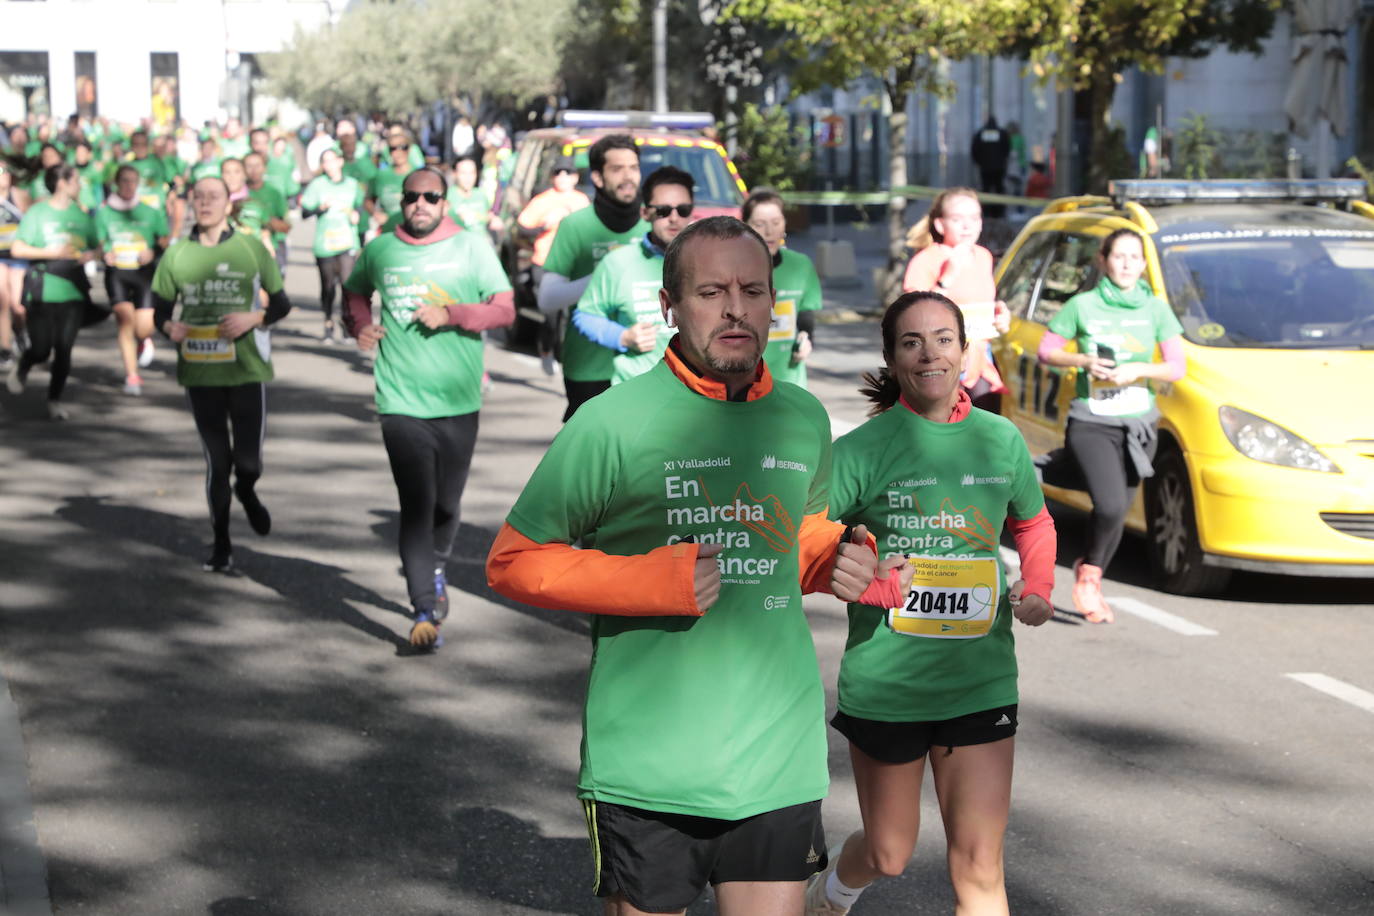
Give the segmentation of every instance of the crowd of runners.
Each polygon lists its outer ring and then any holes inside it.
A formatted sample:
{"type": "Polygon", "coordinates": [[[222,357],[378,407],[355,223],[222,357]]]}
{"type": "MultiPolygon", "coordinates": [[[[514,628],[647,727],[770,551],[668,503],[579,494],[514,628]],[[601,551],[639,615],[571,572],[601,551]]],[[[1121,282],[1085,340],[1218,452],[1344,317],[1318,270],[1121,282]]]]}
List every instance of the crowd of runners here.
{"type": "MultiPolygon", "coordinates": [[[[924,769],[928,759],[948,841],[948,867],[959,914],[1007,913],[1002,852],[1010,802],[1018,697],[1013,622],[1036,627],[1051,619],[1056,540],[1027,447],[1011,423],[983,408],[1003,390],[987,342],[1006,330],[974,191],[950,189],[915,228],[905,292],[884,311],[879,370],[863,378],[872,418],[833,443],[826,409],[805,389],[822,289],[810,260],[786,246],[785,199],[758,188],[735,217],[694,218],[694,176],[668,165],[643,176],[634,139],[610,134],[588,150],[593,198],[576,191],[577,163],[560,159],[517,220],[516,235],[533,249],[533,288],[548,327],[563,327],[564,422],[489,550],[487,580],[502,594],[532,605],[591,615],[593,648],[579,783],[594,855],[593,887],[609,914],[682,912],[711,884],[726,916],[847,913],[873,881],[903,872],[917,840],[924,769]],[[850,626],[831,725],[848,740],[864,828],[828,847],[819,811],[828,788],[824,690],[801,598],[818,591],[846,603],[850,626]],[[1009,583],[998,546],[1007,528],[1019,557],[1019,578],[1009,583]]],[[[86,131],[37,141],[16,129],[0,164],[0,353],[11,397],[22,397],[36,367],[48,363],[47,411],[60,421],[73,344],[82,325],[113,314],[126,393],[141,393],[140,371],[167,346],[205,450],[212,543],[205,570],[232,569],[231,508],[236,496],[254,532],[267,535],[273,519],[257,495],[272,367],[270,328],[292,309],[282,281],[292,220],[312,220],[323,338],[374,352],[375,404],[400,506],[399,552],[413,617],[408,640],[417,652],[438,649],[451,605],[446,580],[485,387],[483,334],[515,320],[514,292],[491,241],[501,225],[479,161],[463,158],[451,170],[424,164],[404,127],[364,144],[349,121],[300,150],[291,138],[230,123],[184,162],[170,136],[86,131]],[[107,303],[89,292],[102,267],[107,303]]],[[[1128,494],[1126,439],[1154,410],[1146,379],[1178,378],[1177,323],[1140,282],[1140,242],[1127,231],[1105,240],[1103,282],[1066,305],[1039,355],[1132,392],[1131,409],[1100,410],[1086,381],[1070,436],[1106,498],[1128,494]],[[1133,355],[1086,347],[1132,321],[1133,355]]],[[[1110,621],[1099,580],[1121,534],[1115,508],[1094,518],[1074,597],[1090,621],[1110,621]]]]}

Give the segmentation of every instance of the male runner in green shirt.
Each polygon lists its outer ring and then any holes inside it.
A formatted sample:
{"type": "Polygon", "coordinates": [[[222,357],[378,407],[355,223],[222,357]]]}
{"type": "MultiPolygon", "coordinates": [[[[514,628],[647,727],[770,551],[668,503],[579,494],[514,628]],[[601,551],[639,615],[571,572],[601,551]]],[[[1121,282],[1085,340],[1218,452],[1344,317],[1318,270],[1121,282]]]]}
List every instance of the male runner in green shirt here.
{"type": "MultiPolygon", "coordinates": [[[[539,306],[547,320],[556,321],[560,310],[574,308],[597,264],[607,253],[623,245],[634,243],[650,229],[642,219],[638,205],[640,176],[639,149],[632,137],[624,134],[603,136],[589,149],[589,165],[596,192],[592,206],[569,215],[559,225],[545,263],[538,295],[539,306]]],[[[564,416],[565,423],[584,402],[609,388],[612,374],[611,353],[574,329],[570,321],[563,342],[562,359],[568,404],[564,416]]]]}
{"type": "Polygon", "coordinates": [[[773,306],[771,258],[761,238],[733,217],[713,217],[687,227],[666,251],[660,302],[666,323],[680,328],[662,363],[585,404],[559,433],[509,515],[487,558],[488,584],[506,596],[537,606],[592,613],[593,656],[587,692],[579,785],[592,841],[596,888],[614,915],[682,912],[710,883],[723,916],[794,916],[801,913],[804,881],[826,863],[819,805],[828,788],[824,701],[815,650],[801,604],[803,592],[823,591],[857,602],[872,581],[877,559],[862,526],[845,539],[843,526],[825,520],[831,463],[829,419],[819,401],[794,385],[774,385],[761,359],[773,306]]]}
{"type": "Polygon", "coordinates": [[[694,179],[689,173],[672,166],[663,166],[648,176],[641,189],[645,202],[641,212],[652,228],[637,244],[624,246],[608,254],[596,267],[572,317],[576,331],[613,352],[612,386],[649,371],[660,362],[674,331],[665,324],[659,305],[659,290],[663,284],[663,257],[667,247],[689,223],[693,208],[694,179]]]}
{"type": "Polygon", "coordinates": [[[288,206],[284,197],[277,188],[267,183],[266,176],[267,163],[263,155],[255,151],[248,154],[243,160],[246,174],[246,185],[250,196],[262,205],[266,218],[265,226],[271,233],[273,253],[279,269],[284,274],[286,259],[286,238],[291,225],[288,219],[288,206]]]}
{"type": "Polygon", "coordinates": [[[439,627],[449,611],[445,569],[459,525],[460,502],[476,441],[483,361],[482,330],[509,325],[514,319],[514,296],[493,247],[456,226],[446,215],[445,181],[437,169],[423,168],[404,179],[402,202],[403,222],[395,231],[381,235],[366,246],[346,284],[344,320],[364,352],[380,346],[374,367],[377,410],[400,501],[400,553],[414,616],[409,643],[419,650],[440,645],[439,627]],[[372,293],[381,293],[381,325],[372,323],[372,293]]]}

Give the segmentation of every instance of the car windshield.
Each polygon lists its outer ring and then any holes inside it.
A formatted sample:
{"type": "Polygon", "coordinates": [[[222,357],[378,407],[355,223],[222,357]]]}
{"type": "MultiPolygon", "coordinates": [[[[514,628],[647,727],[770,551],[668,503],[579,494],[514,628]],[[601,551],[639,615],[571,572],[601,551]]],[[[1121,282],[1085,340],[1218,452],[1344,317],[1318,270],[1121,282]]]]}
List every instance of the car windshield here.
{"type": "MultiPolygon", "coordinates": [[[[661,166],[671,165],[691,173],[696,182],[694,197],[696,205],[738,208],[742,203],[742,197],[720,154],[713,149],[699,146],[653,146],[646,142],[640,146],[642,176],[646,177],[661,166]]],[[[595,188],[591,182],[589,172],[584,168],[581,189],[590,196],[594,196],[595,188]]]]}
{"type": "Polygon", "coordinates": [[[1183,325],[1186,338],[1199,345],[1221,347],[1301,349],[1374,348],[1374,232],[1361,231],[1249,230],[1244,239],[1165,242],[1161,247],[1164,277],[1169,300],[1183,325]]]}

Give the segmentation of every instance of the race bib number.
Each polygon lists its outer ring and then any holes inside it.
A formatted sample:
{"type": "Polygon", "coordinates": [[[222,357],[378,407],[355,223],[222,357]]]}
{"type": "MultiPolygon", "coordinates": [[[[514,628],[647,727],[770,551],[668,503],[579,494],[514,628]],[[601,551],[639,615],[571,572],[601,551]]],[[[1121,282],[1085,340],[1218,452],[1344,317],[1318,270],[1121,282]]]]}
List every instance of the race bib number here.
{"type": "Polygon", "coordinates": [[[792,300],[778,300],[773,308],[769,334],[768,342],[793,340],[796,335],[796,302],[792,300]]]}
{"type": "Polygon", "coordinates": [[[350,227],[332,227],[325,230],[323,240],[325,247],[332,251],[339,251],[348,250],[357,246],[357,233],[350,227]]]}
{"type": "Polygon", "coordinates": [[[216,324],[206,326],[190,326],[181,346],[182,357],[190,363],[224,363],[236,361],[235,342],[219,337],[219,329],[216,324]]]}
{"type": "Polygon", "coordinates": [[[18,223],[13,224],[0,225],[0,249],[6,249],[10,248],[17,235],[18,227],[18,223]]]}
{"type": "Polygon", "coordinates": [[[1090,377],[1090,397],[1088,403],[1090,412],[1095,415],[1115,417],[1137,415],[1147,411],[1151,408],[1150,391],[1144,384],[1116,385],[1107,381],[1090,377]]]}
{"type": "Polygon", "coordinates": [[[995,302],[978,303],[960,305],[965,321],[966,339],[973,341],[989,340],[997,338],[999,334],[995,326],[995,302]]]}
{"type": "Polygon", "coordinates": [[[162,205],[162,201],[157,193],[145,193],[139,196],[139,202],[155,209],[161,209],[162,205]]]}
{"type": "Polygon", "coordinates": [[[112,251],[114,255],[116,268],[130,270],[137,269],[140,265],[139,258],[142,252],[147,250],[146,242],[141,239],[117,242],[112,245],[112,251]]]}
{"type": "Polygon", "coordinates": [[[910,556],[907,561],[913,569],[913,577],[905,605],[889,609],[888,626],[894,632],[905,636],[953,639],[970,639],[985,636],[991,629],[999,603],[999,572],[996,558],[958,558],[923,556],[910,556]]]}

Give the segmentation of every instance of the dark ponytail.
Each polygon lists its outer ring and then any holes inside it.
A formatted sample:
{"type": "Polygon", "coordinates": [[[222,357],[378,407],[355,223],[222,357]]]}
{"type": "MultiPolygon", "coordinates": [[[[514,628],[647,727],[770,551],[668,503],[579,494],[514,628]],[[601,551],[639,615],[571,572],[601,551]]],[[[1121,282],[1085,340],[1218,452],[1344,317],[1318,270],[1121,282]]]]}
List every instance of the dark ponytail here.
{"type": "Polygon", "coordinates": [[[862,377],[864,385],[857,391],[873,403],[868,412],[869,417],[877,416],[894,406],[901,397],[900,385],[886,366],[874,372],[865,372],[862,377]]]}

